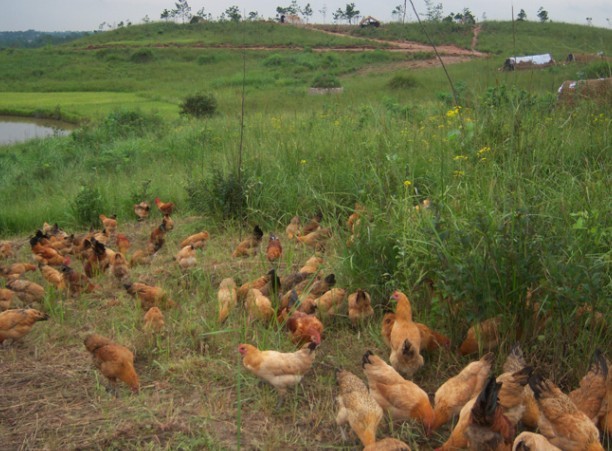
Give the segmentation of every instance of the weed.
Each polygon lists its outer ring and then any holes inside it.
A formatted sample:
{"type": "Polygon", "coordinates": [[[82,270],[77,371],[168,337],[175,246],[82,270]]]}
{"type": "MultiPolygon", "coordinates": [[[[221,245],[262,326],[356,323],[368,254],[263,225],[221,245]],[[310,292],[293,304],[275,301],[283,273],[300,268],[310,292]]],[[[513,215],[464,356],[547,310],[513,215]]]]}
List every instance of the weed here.
{"type": "Polygon", "coordinates": [[[217,101],[212,93],[208,93],[204,94],[197,94],[186,97],[180,107],[180,112],[181,114],[198,118],[209,117],[215,114],[217,110],[217,101]]]}
{"type": "Polygon", "coordinates": [[[103,205],[101,193],[97,187],[91,186],[82,186],[72,202],[72,216],[78,224],[85,225],[92,225],[97,223],[100,212],[103,211],[103,205]]]}

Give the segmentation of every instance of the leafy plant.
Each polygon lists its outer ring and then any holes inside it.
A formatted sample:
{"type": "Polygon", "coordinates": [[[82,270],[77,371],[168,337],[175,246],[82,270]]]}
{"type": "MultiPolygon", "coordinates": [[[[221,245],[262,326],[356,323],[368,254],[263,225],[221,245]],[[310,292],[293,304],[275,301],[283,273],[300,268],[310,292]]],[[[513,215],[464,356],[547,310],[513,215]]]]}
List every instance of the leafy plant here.
{"type": "Polygon", "coordinates": [[[217,101],[213,94],[208,93],[206,94],[197,94],[189,96],[184,100],[180,106],[180,113],[183,115],[192,116],[198,118],[213,116],[217,110],[217,101]]]}
{"type": "Polygon", "coordinates": [[[338,78],[333,75],[326,73],[324,73],[317,76],[313,81],[311,85],[312,88],[338,88],[342,86],[338,78]]]}
{"type": "Polygon", "coordinates": [[[95,187],[91,187],[81,186],[80,190],[74,199],[71,206],[74,219],[78,224],[85,225],[95,224],[102,209],[102,197],[100,191],[95,187]]]}
{"type": "Polygon", "coordinates": [[[408,89],[413,88],[418,86],[419,84],[414,76],[408,75],[399,74],[392,77],[386,85],[392,89],[408,89]]]}
{"type": "Polygon", "coordinates": [[[130,61],[134,63],[148,63],[154,60],[154,53],[149,49],[142,49],[135,51],[130,57],[130,61]]]}

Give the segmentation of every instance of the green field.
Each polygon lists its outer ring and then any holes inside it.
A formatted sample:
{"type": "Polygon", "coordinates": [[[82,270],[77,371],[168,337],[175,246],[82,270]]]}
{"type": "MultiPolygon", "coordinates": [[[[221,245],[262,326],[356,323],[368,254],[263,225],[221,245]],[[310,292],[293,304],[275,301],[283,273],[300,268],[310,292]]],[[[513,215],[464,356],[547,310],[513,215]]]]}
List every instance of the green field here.
{"type": "MultiPolygon", "coordinates": [[[[7,404],[0,406],[0,441],[10,449],[66,448],[107,449],[255,449],[358,448],[356,436],[344,440],[335,422],[336,368],[349,369],[363,379],[361,357],[368,348],[387,360],[390,353],[379,333],[383,312],[393,308],[388,296],[397,288],[409,295],[417,319],[451,338],[451,349],[424,353],[426,363],[413,379],[430,394],[472,359],[455,353],[471,324],[500,314],[502,319],[494,373],[498,374],[510,348],[518,339],[531,365],[567,392],[577,387],[596,348],[609,355],[612,294],[611,135],[610,96],[583,100],[569,106],[557,103],[557,90],[563,81],[610,76],[610,60],[564,64],[567,53],[611,54],[612,30],[558,23],[520,23],[483,22],[475,49],[486,56],[444,56],[456,95],[430,49],[407,53],[396,41],[428,42],[418,25],[389,24],[375,30],[346,27],[297,28],[270,23],[146,24],[92,35],[60,46],[0,50],[0,114],[59,118],[79,125],[69,137],[57,137],[0,147],[0,240],[11,241],[17,253],[0,264],[32,260],[27,239],[46,222],[57,223],[70,234],[101,228],[97,214],[117,214],[120,230],[133,242],[129,254],[142,247],[161,217],[152,200],[157,196],[176,203],[175,227],[149,266],[132,268],[132,279],[164,287],[181,308],[166,311],[166,331],[157,337],[143,333],[141,307],[107,274],[96,276],[97,291],[70,298],[51,289],[38,271],[22,276],[46,287],[45,299],[35,305],[51,315],[19,344],[0,347],[0,381],[7,404]],[[237,348],[242,341],[290,352],[296,348],[277,325],[247,324],[244,309],[234,310],[224,325],[217,324],[217,287],[222,278],[234,277],[239,284],[266,274],[271,264],[261,255],[243,260],[230,257],[236,243],[258,223],[267,235],[279,234],[285,250],[278,270],[283,276],[298,269],[314,251],[288,240],[283,232],[294,214],[306,220],[319,210],[334,234],[325,250],[324,274],[335,273],[338,287],[370,291],[376,313],[371,322],[353,328],[345,315],[325,319],[325,335],[313,368],[278,411],[276,393],[242,368],[237,348]],[[106,384],[82,345],[83,336],[93,330],[133,349],[143,389],[136,396],[121,388],[117,399],[103,389],[106,384]],[[204,228],[212,234],[194,269],[183,273],[173,259],[183,238],[204,228]],[[498,71],[507,56],[550,52],[559,64],[544,69],[509,72],[498,71]],[[217,101],[216,115],[199,119],[179,114],[186,96],[210,92],[217,101]],[[335,77],[345,90],[339,95],[311,95],[308,88],[320,73],[335,77]],[[367,209],[350,245],[346,221],[357,201],[367,209]],[[144,199],[154,207],[149,220],[137,224],[132,206],[144,199]],[[431,208],[416,210],[427,199],[431,208]]],[[[427,438],[420,424],[382,421],[378,437],[395,436],[417,449],[434,449],[448,439],[450,424],[427,438]]],[[[471,27],[425,24],[436,46],[455,45],[459,54],[472,46],[471,27]]]]}

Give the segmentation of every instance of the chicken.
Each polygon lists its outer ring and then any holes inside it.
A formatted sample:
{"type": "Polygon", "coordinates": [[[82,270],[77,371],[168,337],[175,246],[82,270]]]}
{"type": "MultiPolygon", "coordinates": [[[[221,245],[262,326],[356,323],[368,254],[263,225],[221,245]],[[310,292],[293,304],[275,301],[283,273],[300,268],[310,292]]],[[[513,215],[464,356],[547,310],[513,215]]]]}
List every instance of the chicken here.
{"type": "Polygon", "coordinates": [[[581,380],[578,388],[569,393],[569,397],[579,410],[583,412],[596,424],[607,389],[608,367],[605,359],[600,350],[596,349],[594,353],[589,371],[581,380]]]}
{"type": "Polygon", "coordinates": [[[459,352],[463,355],[467,355],[479,352],[480,348],[484,352],[488,352],[497,348],[500,338],[500,334],[499,329],[501,325],[502,317],[498,316],[496,317],[490,318],[469,328],[467,335],[460,347],[459,352]]]}
{"type": "Polygon", "coordinates": [[[40,303],[43,301],[45,294],[44,288],[40,285],[31,281],[23,279],[12,279],[6,285],[6,287],[14,292],[17,297],[26,304],[31,304],[36,302],[40,303]]]}
{"type": "Polygon", "coordinates": [[[238,350],[243,358],[243,364],[245,368],[258,377],[268,382],[278,391],[281,396],[284,396],[288,388],[299,384],[305,374],[311,367],[315,358],[317,344],[311,342],[295,352],[289,353],[285,353],[273,350],[267,350],[261,351],[254,346],[249,344],[240,344],[238,350]]]}
{"type": "Polygon", "coordinates": [[[518,435],[515,439],[513,443],[512,451],[561,451],[560,449],[553,445],[542,435],[536,433],[525,431],[518,435]]]}
{"type": "Polygon", "coordinates": [[[129,240],[126,235],[119,233],[115,235],[115,241],[116,247],[118,252],[124,255],[127,255],[127,252],[131,246],[131,244],[129,240]]]}
{"type": "Polygon", "coordinates": [[[150,235],[149,242],[152,246],[153,252],[157,252],[165,243],[166,227],[164,223],[163,223],[158,226],[154,228],[150,235]]]}
{"type": "Polygon", "coordinates": [[[86,276],[91,278],[104,272],[110,267],[110,257],[114,255],[114,251],[106,248],[106,246],[95,238],[92,238],[90,242],[90,251],[87,257],[87,260],[84,265],[84,271],[86,276]]]}
{"type": "Polygon", "coordinates": [[[319,210],[304,227],[301,233],[301,236],[307,235],[320,229],[321,228],[320,221],[321,221],[323,217],[323,213],[319,210]]]}
{"type": "MultiPolygon", "coordinates": [[[[527,384],[524,388],[522,395],[522,404],[524,408],[522,415],[521,422],[526,426],[532,429],[538,428],[537,427],[539,415],[539,410],[532,390],[527,384]]],[[[511,374],[524,369],[527,365],[522,350],[517,341],[513,346],[504,363],[503,368],[503,374],[498,377],[498,382],[502,381],[507,374],[511,374]]],[[[505,394],[505,387],[502,385],[502,394],[505,394]]],[[[508,418],[512,419],[511,414],[507,414],[508,418]]],[[[501,403],[505,405],[505,401],[501,403]]]]}
{"type": "Polygon", "coordinates": [[[38,321],[45,321],[50,317],[45,313],[35,309],[9,309],[0,313],[0,345],[7,339],[12,339],[14,342],[20,339],[30,332],[34,324],[38,321]]]}
{"type": "Polygon", "coordinates": [[[289,225],[286,227],[285,231],[287,236],[289,240],[292,240],[299,235],[300,231],[300,229],[301,221],[299,216],[294,216],[291,220],[289,225]]]}
{"type": "Polygon", "coordinates": [[[472,409],[476,401],[477,397],[475,396],[462,407],[459,413],[458,420],[449,437],[443,445],[436,449],[436,451],[454,451],[460,449],[464,449],[468,447],[468,440],[465,434],[468,426],[470,425],[470,421],[472,409]]]}
{"type": "Polygon", "coordinates": [[[37,233],[34,237],[30,239],[31,250],[34,255],[35,260],[41,263],[56,266],[62,265],[64,261],[64,256],[58,251],[48,244],[48,239],[45,238],[41,231],[37,231],[37,233]]]}
{"type": "Polygon", "coordinates": [[[533,375],[529,380],[529,384],[533,391],[540,411],[538,426],[539,432],[543,435],[554,445],[565,451],[603,451],[604,449],[599,441],[599,431],[588,416],[577,408],[570,398],[562,392],[552,381],[533,375]]]}
{"type": "Polygon", "coordinates": [[[86,337],[84,341],[85,348],[92,354],[94,364],[109,381],[114,388],[118,379],[127,384],[133,392],[138,392],[140,387],[139,379],[134,367],[134,354],[127,348],[113,342],[109,339],[96,334],[91,334],[86,337]]]}
{"type": "Polygon", "coordinates": [[[4,259],[7,258],[12,257],[14,256],[14,252],[12,243],[8,241],[0,241],[0,259],[4,259]]]}
{"type": "Polygon", "coordinates": [[[370,317],[375,313],[371,305],[371,298],[368,293],[360,289],[348,296],[348,315],[353,325],[370,317]]]}
{"type": "Polygon", "coordinates": [[[337,314],[340,308],[342,307],[344,299],[346,298],[346,290],[341,288],[331,288],[313,301],[317,308],[317,311],[323,314],[332,315],[337,314]]]}
{"type": "Polygon", "coordinates": [[[225,278],[220,283],[217,295],[219,310],[219,322],[222,323],[226,320],[230,312],[237,304],[237,289],[235,281],[231,278],[225,278]]]}
{"type": "Polygon", "coordinates": [[[116,232],[117,228],[117,225],[116,214],[111,215],[113,216],[108,217],[103,214],[100,214],[99,217],[104,229],[108,232],[109,235],[114,236],[116,232]]]}
{"type": "Polygon", "coordinates": [[[388,437],[364,447],[363,451],[411,451],[411,448],[405,443],[397,439],[388,437]]]}
{"type": "Polygon", "coordinates": [[[260,245],[264,234],[260,227],[257,224],[254,228],[252,235],[248,237],[241,241],[233,252],[231,257],[237,257],[252,256],[257,254],[260,245]]]}
{"type": "Polygon", "coordinates": [[[326,243],[332,235],[332,231],[331,228],[321,228],[309,233],[297,237],[298,242],[311,247],[318,251],[324,251],[326,243]]]}
{"type": "Polygon", "coordinates": [[[336,283],[336,279],[333,273],[325,277],[326,278],[316,280],[310,287],[308,291],[312,296],[316,298],[321,296],[334,287],[336,283]]]}
{"type": "Polygon", "coordinates": [[[339,387],[339,394],[336,398],[338,406],[338,410],[336,418],[336,424],[340,426],[347,423],[356,434],[364,446],[372,445],[376,440],[377,429],[383,415],[382,409],[372,396],[363,381],[349,371],[339,370],[336,376],[339,387]]]}
{"type": "Polygon", "coordinates": [[[170,299],[162,288],[154,286],[150,286],[146,284],[138,282],[123,284],[126,291],[133,296],[137,296],[140,301],[142,309],[146,311],[153,307],[170,308],[175,306],[175,303],[170,299]]]}
{"type": "Polygon", "coordinates": [[[46,281],[50,284],[55,287],[56,290],[61,291],[65,290],[67,287],[64,277],[63,273],[54,268],[50,266],[41,264],[40,269],[41,273],[46,281]]]}
{"type": "Polygon", "coordinates": [[[388,312],[384,314],[381,326],[381,336],[383,340],[388,347],[391,347],[391,331],[395,322],[395,313],[391,312],[388,312]]]}
{"type": "Polygon", "coordinates": [[[144,316],[144,330],[150,332],[154,332],[159,333],[163,330],[165,323],[163,314],[159,308],[154,306],[147,311],[144,316]]]}
{"type": "Polygon", "coordinates": [[[193,245],[195,249],[202,248],[210,238],[208,231],[203,231],[198,233],[191,235],[186,238],[181,242],[180,247],[182,248],[189,245],[193,245]]]}
{"type": "Polygon", "coordinates": [[[609,370],[607,380],[607,386],[606,395],[603,401],[601,409],[599,413],[599,426],[601,431],[609,436],[612,436],[612,374],[609,370]]]}
{"type": "Polygon", "coordinates": [[[370,351],[366,351],[362,359],[362,364],[372,396],[384,410],[388,412],[394,421],[412,419],[421,421],[428,435],[434,419],[434,413],[427,393],[412,381],[403,378],[396,370],[370,351]]]}
{"type": "Polygon", "coordinates": [[[266,251],[266,257],[270,263],[274,262],[280,259],[282,255],[282,251],[283,251],[281,243],[278,237],[274,234],[270,234],[269,240],[266,251]]]}
{"type": "Polygon", "coordinates": [[[130,268],[127,261],[121,252],[117,252],[113,257],[110,262],[109,271],[117,281],[121,284],[127,283],[130,278],[130,268]]]}
{"type": "Polygon", "coordinates": [[[434,406],[435,420],[432,427],[433,431],[440,426],[446,424],[454,415],[458,414],[464,405],[471,399],[480,393],[491,370],[491,366],[494,360],[494,353],[488,353],[479,360],[470,363],[458,374],[445,382],[439,387],[435,394],[434,401],[434,406]]]}
{"type": "Polygon", "coordinates": [[[316,316],[303,313],[299,311],[294,311],[287,321],[286,325],[288,330],[289,330],[291,341],[296,344],[302,344],[308,342],[313,342],[320,345],[323,332],[323,325],[319,319],[316,316]]]}
{"type": "Polygon", "coordinates": [[[421,323],[415,323],[420,332],[421,338],[421,342],[420,349],[423,350],[432,351],[442,347],[446,348],[450,348],[450,339],[447,337],[430,329],[429,327],[421,323]]]}
{"type": "Polygon", "coordinates": [[[0,288],[0,311],[8,310],[10,307],[12,303],[17,297],[14,291],[11,290],[7,288],[0,288]]]}
{"type": "Polygon", "coordinates": [[[465,434],[467,437],[470,450],[479,451],[510,451],[515,434],[515,426],[504,416],[503,409],[499,404],[498,399],[498,394],[502,384],[497,382],[494,376],[490,376],[487,382],[477,398],[472,408],[470,416],[469,424],[466,429],[465,434]]]}
{"type": "Polygon", "coordinates": [[[350,232],[353,233],[355,232],[355,227],[359,226],[361,215],[366,211],[364,206],[357,202],[355,205],[354,212],[348,217],[347,222],[347,227],[350,232]]]}
{"type": "Polygon", "coordinates": [[[191,244],[184,247],[179,251],[175,257],[175,259],[182,270],[186,270],[194,267],[197,265],[196,252],[196,248],[191,244]]]}
{"type": "Polygon", "coordinates": [[[144,249],[140,249],[134,252],[131,257],[129,261],[129,266],[134,267],[140,265],[146,265],[150,264],[152,260],[155,253],[155,250],[153,245],[149,243],[144,249]]]}
{"type": "Polygon", "coordinates": [[[261,291],[269,284],[274,280],[276,284],[277,275],[276,277],[276,271],[273,269],[264,275],[258,278],[243,284],[240,287],[237,291],[237,299],[241,302],[245,302],[248,291],[253,288],[257,289],[261,291]]]}
{"type": "Polygon", "coordinates": [[[134,212],[138,218],[138,221],[143,221],[148,218],[150,211],[150,207],[148,203],[143,201],[138,204],[134,204],[134,212]]]}
{"type": "Polygon", "coordinates": [[[36,265],[28,263],[14,263],[8,266],[0,266],[0,275],[11,279],[18,278],[25,273],[31,271],[36,271],[37,267],[36,265]]]}
{"type": "Polygon", "coordinates": [[[318,273],[320,267],[324,261],[322,257],[315,255],[308,259],[302,268],[300,268],[299,273],[314,274],[318,273]]]}
{"type": "Polygon", "coordinates": [[[498,404],[502,410],[504,415],[514,427],[520,422],[524,415],[526,403],[526,398],[528,395],[526,391],[529,379],[533,371],[532,367],[527,366],[517,371],[504,373],[497,377],[496,382],[502,384],[498,394],[498,404]]]}
{"type": "Polygon", "coordinates": [[[172,202],[162,202],[159,197],[156,197],[154,201],[156,205],[160,212],[164,215],[172,215],[173,212],[175,208],[175,204],[172,202]]]}
{"type": "Polygon", "coordinates": [[[410,302],[404,293],[397,290],[392,294],[391,299],[397,302],[395,313],[395,321],[392,327],[390,337],[391,350],[390,359],[391,365],[398,371],[410,377],[425,363],[420,353],[421,345],[421,334],[417,325],[413,322],[411,306],[410,302]]]}
{"type": "Polygon", "coordinates": [[[95,290],[96,287],[87,276],[78,272],[69,266],[67,265],[62,265],[60,269],[63,275],[65,281],[68,287],[70,294],[74,296],[82,293],[83,292],[89,293],[95,290]]]}
{"type": "Polygon", "coordinates": [[[248,319],[249,323],[255,320],[259,320],[264,322],[268,322],[272,320],[274,316],[274,311],[270,299],[262,294],[260,290],[253,288],[248,291],[246,298],[246,307],[248,314],[248,319]]]}
{"type": "Polygon", "coordinates": [[[171,232],[174,228],[174,221],[170,216],[169,214],[164,214],[162,220],[162,224],[164,225],[166,232],[171,232]]]}

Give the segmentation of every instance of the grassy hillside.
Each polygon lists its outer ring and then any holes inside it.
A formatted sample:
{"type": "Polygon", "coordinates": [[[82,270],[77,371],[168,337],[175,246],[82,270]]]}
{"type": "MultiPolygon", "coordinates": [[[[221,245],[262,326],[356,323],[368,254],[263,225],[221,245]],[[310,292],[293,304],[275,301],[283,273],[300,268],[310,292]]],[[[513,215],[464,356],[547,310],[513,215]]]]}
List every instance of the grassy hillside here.
{"type": "MultiPolygon", "coordinates": [[[[531,365],[568,391],[577,387],[596,348],[609,353],[612,289],[611,266],[612,218],[609,213],[611,177],[610,103],[604,96],[560,106],[555,92],[563,80],[588,77],[609,69],[606,63],[559,65],[539,71],[501,72],[497,70],[514,48],[509,24],[483,23],[478,47],[496,54],[448,65],[460,106],[454,105],[446,77],[427,52],[345,51],[355,39],[273,24],[146,25],[95,35],[65,46],[0,52],[0,112],[61,116],[82,124],[72,135],[17,144],[0,148],[0,238],[11,242],[17,253],[0,264],[32,260],[27,238],[45,222],[57,222],[70,233],[102,228],[97,215],[117,213],[120,230],[133,242],[129,255],[142,248],[162,217],[154,208],[149,220],[137,224],[132,205],[158,197],[176,202],[175,227],[150,265],[132,268],[131,278],[163,287],[180,307],[166,310],[166,328],[156,337],[142,331],[143,310],[109,274],[96,275],[97,291],[72,297],[54,291],[37,271],[22,276],[45,286],[45,296],[34,305],[51,314],[50,322],[37,324],[23,344],[0,348],[0,383],[8,407],[0,410],[0,440],[11,448],[223,449],[241,447],[252,449],[358,448],[354,436],[344,440],[335,422],[335,368],[348,368],[363,379],[361,357],[367,348],[387,359],[390,354],[379,332],[383,313],[394,307],[388,298],[395,288],[408,293],[417,319],[451,338],[451,348],[425,353],[425,365],[413,378],[430,394],[477,355],[460,357],[455,352],[473,323],[500,315],[500,339],[493,371],[498,375],[509,349],[518,339],[531,365]],[[299,268],[314,251],[287,239],[283,232],[293,215],[309,219],[319,209],[333,236],[324,251],[324,274],[335,273],[338,287],[371,292],[376,316],[357,328],[349,324],[345,305],[338,318],[323,318],[326,333],[312,370],[279,410],[276,393],[244,370],[236,349],[241,341],[290,352],[296,348],[277,324],[247,324],[245,310],[238,307],[223,326],[217,322],[216,292],[221,279],[232,276],[240,283],[262,276],[272,267],[262,254],[244,260],[230,257],[235,244],[258,223],[266,233],[279,234],[285,250],[278,270],[283,276],[299,268]],[[120,389],[118,399],[105,392],[105,380],[92,366],[81,340],[93,330],[134,349],[143,391],[137,396],[120,389]],[[196,267],[183,273],[173,259],[184,237],[206,228],[212,239],[198,255],[196,267]],[[218,113],[202,120],[179,115],[179,107],[186,95],[210,91],[218,100],[218,113]],[[312,96],[307,91],[313,79],[322,72],[337,76],[345,90],[341,95],[312,96]],[[366,209],[352,239],[345,223],[358,201],[366,209]],[[278,48],[289,42],[310,42],[297,49],[278,48]],[[244,129],[240,128],[244,76],[244,129]],[[219,48],[224,42],[241,48],[219,48]]],[[[525,53],[550,51],[561,60],[568,50],[589,53],[610,42],[610,31],[568,26],[574,38],[563,38],[563,24],[525,24],[515,47],[525,53]]],[[[383,421],[378,435],[399,437],[416,449],[433,449],[448,439],[450,424],[427,438],[420,424],[383,421]]],[[[415,27],[390,26],[359,32],[377,40],[416,35],[415,27]]],[[[467,45],[468,31],[441,28],[438,43],[467,45]]],[[[82,272],[82,263],[74,256],[73,267],[82,272]]]]}

